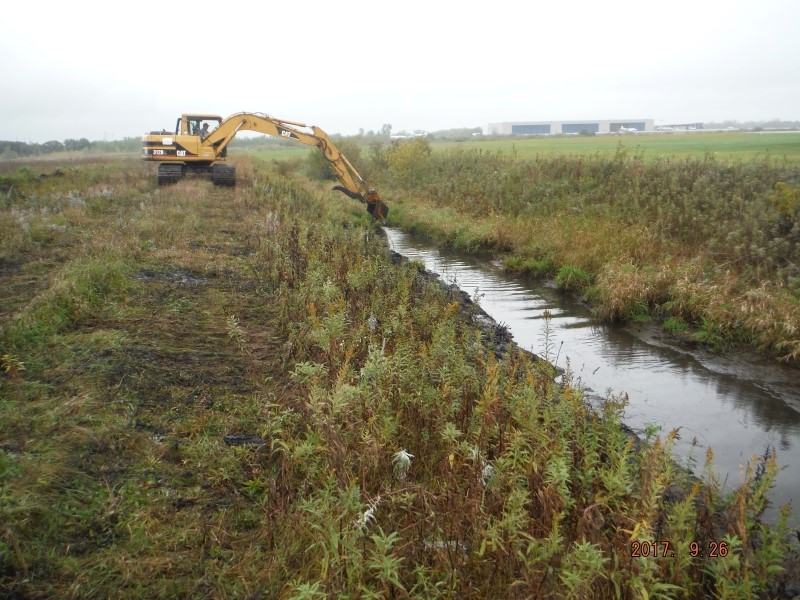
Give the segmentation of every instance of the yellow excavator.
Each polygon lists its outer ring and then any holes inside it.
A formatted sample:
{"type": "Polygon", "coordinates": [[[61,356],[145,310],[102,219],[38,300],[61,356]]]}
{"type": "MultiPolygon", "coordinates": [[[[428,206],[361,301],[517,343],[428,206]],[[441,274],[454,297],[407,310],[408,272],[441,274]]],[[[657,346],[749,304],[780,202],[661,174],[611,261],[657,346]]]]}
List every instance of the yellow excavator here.
{"type": "Polygon", "coordinates": [[[361,176],[323,130],[303,123],[278,119],[262,113],[236,113],[224,119],[218,115],[196,114],[184,114],[177,121],[174,133],[164,130],[151,132],[142,136],[142,160],[158,162],[157,177],[160,186],[175,183],[189,173],[211,177],[216,186],[234,186],[236,181],[235,166],[225,162],[229,144],[239,131],[255,131],[282,139],[287,139],[317,147],[331,164],[340,182],[335,189],[367,205],[368,212],[377,219],[385,220],[389,210],[376,189],[367,187],[361,176]]]}

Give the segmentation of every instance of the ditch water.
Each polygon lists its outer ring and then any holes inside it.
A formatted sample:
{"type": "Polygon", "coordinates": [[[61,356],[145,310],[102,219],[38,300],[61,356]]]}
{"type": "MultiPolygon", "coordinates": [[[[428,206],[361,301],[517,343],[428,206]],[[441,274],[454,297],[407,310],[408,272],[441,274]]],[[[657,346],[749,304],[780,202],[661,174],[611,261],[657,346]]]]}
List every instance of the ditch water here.
{"type": "Polygon", "coordinates": [[[781,471],[771,497],[775,507],[792,501],[794,526],[800,525],[800,371],[753,357],[723,357],[680,343],[651,326],[623,326],[600,323],[583,304],[542,283],[507,274],[497,262],[438,248],[431,242],[393,228],[384,228],[391,248],[410,259],[422,261],[425,267],[479,300],[481,307],[499,323],[507,325],[518,345],[539,355],[544,354],[545,310],[550,312],[551,360],[561,368],[568,366],[585,389],[604,397],[609,389],[616,394],[627,393],[629,400],[623,421],[641,435],[650,424],[659,427],[662,436],[678,428],[680,437],[675,446],[676,459],[699,473],[703,467],[707,448],[713,449],[715,469],[730,489],[741,481],[740,465],[774,447],[781,471]]]}

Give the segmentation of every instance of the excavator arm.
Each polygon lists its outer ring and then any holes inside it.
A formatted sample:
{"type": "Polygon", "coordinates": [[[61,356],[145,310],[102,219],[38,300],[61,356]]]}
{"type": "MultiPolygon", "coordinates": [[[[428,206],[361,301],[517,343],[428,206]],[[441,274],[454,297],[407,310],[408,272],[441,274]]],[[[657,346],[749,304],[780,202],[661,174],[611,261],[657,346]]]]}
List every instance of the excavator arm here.
{"type": "Polygon", "coordinates": [[[269,135],[281,139],[290,139],[311,146],[317,147],[331,164],[340,182],[334,189],[341,191],[350,197],[366,204],[368,212],[377,219],[385,220],[389,210],[376,189],[368,188],[358,172],[325,132],[316,126],[309,126],[303,123],[281,120],[261,113],[237,113],[223,120],[215,130],[202,139],[202,145],[212,147],[216,156],[220,156],[237,133],[241,131],[253,131],[269,135]]]}

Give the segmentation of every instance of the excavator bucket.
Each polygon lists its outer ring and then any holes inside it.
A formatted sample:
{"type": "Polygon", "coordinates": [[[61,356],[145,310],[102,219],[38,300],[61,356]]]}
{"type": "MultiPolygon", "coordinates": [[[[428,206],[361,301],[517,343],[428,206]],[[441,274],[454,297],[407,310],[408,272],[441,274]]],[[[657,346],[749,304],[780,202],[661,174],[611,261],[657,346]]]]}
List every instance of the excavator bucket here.
{"type": "Polygon", "coordinates": [[[389,210],[388,206],[380,200],[376,200],[375,203],[367,205],[367,210],[373,217],[382,221],[385,221],[388,216],[389,210]]]}
{"type": "Polygon", "coordinates": [[[388,216],[389,210],[388,206],[381,201],[380,194],[374,189],[370,189],[366,195],[350,190],[341,185],[336,185],[331,189],[342,192],[351,198],[367,204],[367,209],[370,215],[379,220],[385,221],[388,216]]]}
{"type": "Polygon", "coordinates": [[[368,211],[373,217],[382,221],[385,221],[388,216],[389,210],[388,206],[383,202],[380,194],[377,189],[371,187],[361,201],[366,202],[368,211]]]}

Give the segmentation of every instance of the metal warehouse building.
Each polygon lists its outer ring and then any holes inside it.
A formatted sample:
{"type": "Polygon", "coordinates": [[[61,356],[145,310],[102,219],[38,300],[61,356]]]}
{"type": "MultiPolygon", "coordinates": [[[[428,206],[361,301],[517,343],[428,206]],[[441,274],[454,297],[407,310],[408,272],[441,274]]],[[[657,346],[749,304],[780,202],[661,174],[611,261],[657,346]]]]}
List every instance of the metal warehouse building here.
{"type": "Polygon", "coordinates": [[[620,119],[618,120],[585,120],[565,121],[513,122],[491,123],[487,126],[489,135],[547,135],[593,133],[594,134],[636,132],[654,132],[654,119],[620,119]]]}

